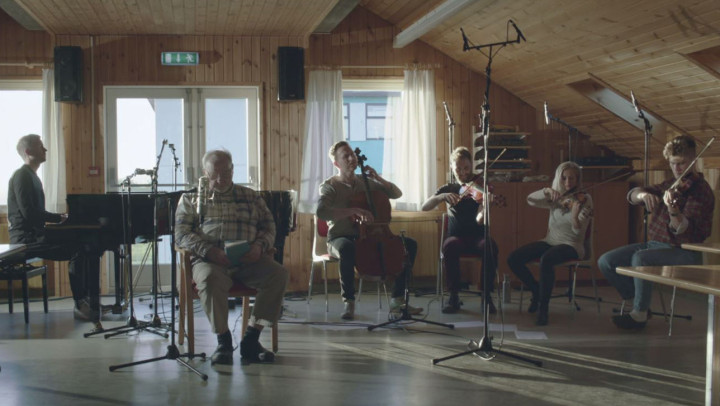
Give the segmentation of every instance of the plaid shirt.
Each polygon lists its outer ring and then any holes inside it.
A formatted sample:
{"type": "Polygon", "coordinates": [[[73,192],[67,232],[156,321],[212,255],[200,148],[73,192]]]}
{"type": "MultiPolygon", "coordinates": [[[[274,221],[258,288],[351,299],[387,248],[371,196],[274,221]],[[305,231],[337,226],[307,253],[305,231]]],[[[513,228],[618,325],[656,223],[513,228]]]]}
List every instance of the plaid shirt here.
{"type": "Polygon", "coordinates": [[[245,240],[251,243],[261,243],[264,252],[273,247],[276,232],[273,217],[261,195],[251,189],[238,185],[234,185],[231,189],[225,193],[211,192],[205,207],[205,213],[202,224],[198,225],[199,221],[197,213],[197,194],[186,193],[179,202],[176,213],[175,234],[176,243],[179,247],[190,251],[197,257],[204,258],[212,247],[223,247],[224,241],[235,240],[245,240]]]}
{"type": "MultiPolygon", "coordinates": [[[[714,195],[709,185],[702,175],[698,173],[698,178],[685,193],[685,203],[681,203],[680,211],[687,220],[688,224],[686,229],[677,235],[670,227],[670,216],[667,206],[662,202],[653,214],[652,219],[648,226],[648,235],[651,240],[678,246],[683,243],[700,243],[710,236],[712,224],[714,205],[714,195]]],[[[646,191],[662,198],[665,191],[674,183],[675,179],[669,179],[661,183],[644,188],[640,187],[632,189],[628,194],[628,200],[634,191],[646,191]]]]}

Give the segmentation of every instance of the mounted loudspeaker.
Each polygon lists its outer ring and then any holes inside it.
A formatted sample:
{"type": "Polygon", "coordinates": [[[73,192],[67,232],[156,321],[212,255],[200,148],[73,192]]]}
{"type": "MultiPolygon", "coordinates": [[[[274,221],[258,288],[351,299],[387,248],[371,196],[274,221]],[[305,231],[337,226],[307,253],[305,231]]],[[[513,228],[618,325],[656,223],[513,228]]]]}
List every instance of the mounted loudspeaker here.
{"type": "Polygon", "coordinates": [[[58,46],[54,48],[54,80],[55,102],[69,102],[82,103],[83,99],[83,81],[82,77],[83,63],[82,47],[74,46],[58,46]]]}
{"type": "Polygon", "coordinates": [[[281,101],[304,100],[304,49],[301,47],[278,47],[278,100],[281,101]]]}

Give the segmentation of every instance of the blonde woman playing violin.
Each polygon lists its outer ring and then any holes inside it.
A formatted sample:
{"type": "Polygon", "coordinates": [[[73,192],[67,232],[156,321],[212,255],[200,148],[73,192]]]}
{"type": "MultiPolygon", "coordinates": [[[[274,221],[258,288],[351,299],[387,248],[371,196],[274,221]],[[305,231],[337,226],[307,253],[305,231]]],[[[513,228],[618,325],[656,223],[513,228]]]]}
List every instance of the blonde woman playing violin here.
{"type": "MultiPolygon", "coordinates": [[[[447,203],[447,211],[449,220],[447,237],[442,245],[443,263],[445,268],[446,284],[450,293],[450,299],[441,311],[445,313],[455,313],[459,310],[461,305],[458,294],[461,286],[459,259],[461,254],[484,254],[484,225],[483,212],[484,196],[473,181],[475,177],[472,168],[472,157],[470,151],[464,147],[458,147],[453,152],[451,156],[452,169],[456,179],[463,184],[452,183],[444,185],[423,203],[422,210],[428,211],[433,209],[443,202],[447,203]]],[[[492,292],[496,273],[498,249],[495,242],[491,241],[490,258],[483,258],[483,272],[489,272],[488,277],[491,283],[487,291],[492,292]]],[[[487,298],[491,313],[496,313],[496,309],[490,296],[487,298]]]]}
{"type": "Polygon", "coordinates": [[[710,236],[711,232],[714,206],[714,197],[712,189],[702,175],[694,171],[690,165],[695,157],[695,142],[689,135],[680,135],[665,145],[663,153],[668,162],[674,177],[659,184],[646,187],[637,187],[628,192],[628,201],[634,205],[644,205],[647,211],[653,214],[648,224],[648,242],[632,244],[614,249],[602,255],[598,261],[598,266],[608,281],[616,288],[623,300],[633,300],[633,310],[629,313],[613,317],[613,321],[620,329],[641,329],[646,325],[652,293],[652,282],[616,274],[616,266],[627,266],[693,265],[702,263],[702,255],[698,252],[686,250],[679,247],[683,243],[700,243],[710,236]],[[681,187],[672,187],[681,176],[681,187]],[[686,177],[682,176],[689,167],[686,177]]]}
{"type": "Polygon", "coordinates": [[[591,197],[587,194],[578,192],[581,186],[580,177],[580,168],[573,162],[565,162],[558,165],[552,185],[532,193],[527,198],[528,204],[535,207],[549,209],[548,230],[545,238],[518,248],[509,255],[507,262],[512,271],[532,293],[532,297],[528,312],[537,314],[535,325],[546,325],[548,321],[548,305],[555,279],[554,266],[563,262],[585,256],[584,243],[586,230],[592,218],[593,204],[591,197]],[[540,278],[537,282],[526,265],[528,262],[540,259],[540,278]]]}

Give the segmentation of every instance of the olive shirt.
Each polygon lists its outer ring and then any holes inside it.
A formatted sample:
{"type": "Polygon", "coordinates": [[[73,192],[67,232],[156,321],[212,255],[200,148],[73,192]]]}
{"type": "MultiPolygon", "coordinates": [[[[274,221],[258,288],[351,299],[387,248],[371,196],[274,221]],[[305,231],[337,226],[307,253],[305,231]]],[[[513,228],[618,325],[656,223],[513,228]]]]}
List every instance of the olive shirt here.
{"type": "MultiPolygon", "coordinates": [[[[320,186],[320,198],[316,213],[319,218],[328,222],[328,240],[339,237],[354,237],[358,235],[358,231],[352,219],[348,217],[337,219],[332,219],[332,210],[339,208],[348,208],[351,200],[357,193],[365,193],[365,185],[362,176],[355,174],[353,180],[347,183],[341,180],[336,176],[327,179],[320,186]]],[[[391,199],[396,199],[402,196],[402,191],[395,185],[391,183],[389,191],[384,185],[377,181],[372,179],[368,179],[369,186],[371,191],[378,190],[382,191],[391,199]]]]}

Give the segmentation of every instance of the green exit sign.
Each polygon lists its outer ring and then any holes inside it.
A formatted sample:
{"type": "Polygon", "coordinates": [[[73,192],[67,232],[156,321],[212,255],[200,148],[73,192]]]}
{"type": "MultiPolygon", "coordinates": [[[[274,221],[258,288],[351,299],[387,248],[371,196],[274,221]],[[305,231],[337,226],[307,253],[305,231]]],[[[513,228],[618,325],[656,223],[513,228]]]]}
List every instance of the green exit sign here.
{"type": "Polygon", "coordinates": [[[198,65],[199,61],[199,56],[198,52],[161,52],[161,65],[176,66],[198,65]]]}

